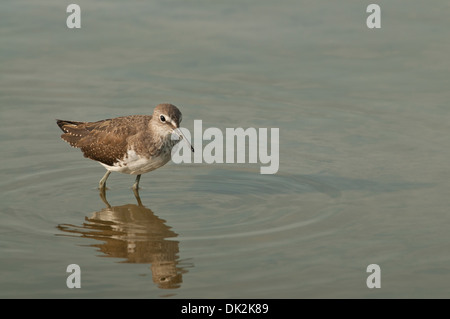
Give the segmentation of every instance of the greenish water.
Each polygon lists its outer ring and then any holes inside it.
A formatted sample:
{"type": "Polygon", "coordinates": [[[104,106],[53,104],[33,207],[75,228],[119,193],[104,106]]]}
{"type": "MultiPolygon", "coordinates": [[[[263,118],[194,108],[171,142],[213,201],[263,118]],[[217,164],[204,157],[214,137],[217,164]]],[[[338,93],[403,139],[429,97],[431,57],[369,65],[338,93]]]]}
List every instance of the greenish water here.
{"type": "Polygon", "coordinates": [[[370,30],[365,25],[367,2],[253,1],[212,3],[205,1],[150,3],[139,1],[81,1],[81,30],[69,30],[66,26],[66,3],[47,1],[2,1],[0,13],[0,143],[2,158],[0,174],[0,297],[5,298],[174,298],[448,298],[450,291],[449,152],[450,138],[450,57],[448,2],[380,1],[382,29],[370,30]],[[150,114],[156,104],[170,101],[183,111],[183,126],[193,131],[193,121],[201,118],[204,127],[280,128],[280,169],[276,175],[259,175],[260,164],[169,164],[142,177],[139,202],[130,189],[135,177],[116,173],[109,177],[105,200],[96,188],[105,169],[62,141],[55,119],[91,121],[131,114],[150,114]],[[78,264],[81,269],[81,289],[69,289],[66,285],[68,264],[78,264]],[[369,289],[366,285],[368,264],[381,266],[381,289],[369,289]]]}

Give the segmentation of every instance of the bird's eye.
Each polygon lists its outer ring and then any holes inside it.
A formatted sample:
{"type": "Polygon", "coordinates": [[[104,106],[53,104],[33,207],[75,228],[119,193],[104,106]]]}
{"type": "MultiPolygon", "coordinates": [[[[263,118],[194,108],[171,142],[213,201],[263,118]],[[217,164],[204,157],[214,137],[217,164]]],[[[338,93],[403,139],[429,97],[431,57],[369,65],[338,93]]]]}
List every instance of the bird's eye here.
{"type": "Polygon", "coordinates": [[[164,116],[165,115],[160,115],[160,119],[162,123],[163,121],[163,124],[166,120],[164,116]]]}

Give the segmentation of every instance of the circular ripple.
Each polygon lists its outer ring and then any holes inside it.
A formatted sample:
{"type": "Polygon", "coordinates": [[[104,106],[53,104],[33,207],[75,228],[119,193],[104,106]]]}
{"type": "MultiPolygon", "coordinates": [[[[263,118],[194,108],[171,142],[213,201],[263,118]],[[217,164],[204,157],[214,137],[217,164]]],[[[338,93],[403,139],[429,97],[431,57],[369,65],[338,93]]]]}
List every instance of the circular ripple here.
{"type": "MultiPolygon", "coordinates": [[[[288,174],[262,175],[257,171],[248,169],[238,169],[234,166],[194,165],[180,165],[170,164],[157,171],[144,175],[141,181],[142,188],[140,192],[143,204],[168,221],[175,228],[182,241],[226,239],[235,239],[286,232],[319,223],[335,213],[340,195],[338,190],[312,176],[288,174]]],[[[81,155],[67,154],[53,154],[51,161],[43,154],[34,156],[32,163],[18,161],[9,174],[9,178],[1,180],[0,189],[3,195],[15,202],[9,206],[19,210],[29,226],[46,224],[52,228],[68,218],[80,218],[98,210],[103,204],[97,196],[97,184],[104,171],[98,164],[87,167],[81,155]]],[[[134,179],[131,175],[113,174],[108,181],[108,186],[112,188],[106,195],[113,205],[124,205],[135,201],[130,188],[134,179]]]]}
{"type": "MultiPolygon", "coordinates": [[[[192,180],[181,185],[171,186],[167,183],[166,187],[172,187],[172,194],[179,194],[175,199],[170,195],[171,201],[164,203],[170,212],[165,216],[175,221],[180,234],[180,239],[184,241],[240,238],[285,232],[318,223],[336,213],[340,194],[338,190],[310,176],[281,174],[271,175],[262,175],[249,170],[224,169],[202,168],[203,174],[194,176],[192,180]]],[[[174,175],[183,176],[181,168],[172,170],[174,175]]]]}

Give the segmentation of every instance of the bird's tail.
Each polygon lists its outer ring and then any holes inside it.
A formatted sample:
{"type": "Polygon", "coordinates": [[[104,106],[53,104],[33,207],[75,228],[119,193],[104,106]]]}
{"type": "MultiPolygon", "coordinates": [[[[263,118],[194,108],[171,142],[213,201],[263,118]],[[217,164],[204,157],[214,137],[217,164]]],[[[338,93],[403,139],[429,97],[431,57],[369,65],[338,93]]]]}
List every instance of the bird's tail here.
{"type": "Polygon", "coordinates": [[[63,128],[67,125],[68,125],[73,128],[74,128],[80,124],[84,123],[83,122],[69,121],[57,119],[56,122],[59,127],[63,132],[67,133],[67,129],[63,128]]]}
{"type": "Polygon", "coordinates": [[[86,123],[82,122],[70,121],[60,120],[56,120],[57,124],[64,133],[60,136],[64,141],[68,142],[71,146],[76,147],[82,147],[83,143],[81,143],[83,138],[89,133],[85,126],[86,123]]]}

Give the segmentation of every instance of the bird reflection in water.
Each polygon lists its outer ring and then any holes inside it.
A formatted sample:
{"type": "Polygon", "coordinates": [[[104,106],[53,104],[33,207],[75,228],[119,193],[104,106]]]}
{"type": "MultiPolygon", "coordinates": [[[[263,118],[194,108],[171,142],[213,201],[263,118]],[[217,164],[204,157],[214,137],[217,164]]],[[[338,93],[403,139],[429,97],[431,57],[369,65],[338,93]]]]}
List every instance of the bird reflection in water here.
{"type": "Polygon", "coordinates": [[[92,247],[96,247],[107,257],[124,258],[123,263],[150,263],[153,282],[163,289],[179,288],[182,282],[182,274],[188,271],[179,265],[179,242],[170,238],[176,238],[178,235],[148,208],[142,204],[138,191],[134,190],[138,205],[130,204],[119,206],[111,206],[106,198],[105,190],[100,190],[100,196],[107,207],[93,214],[91,218],[85,217],[86,222],[79,226],[67,224],[61,224],[57,227],[63,231],[77,236],[99,240],[104,243],[88,245],[92,247]]]}

